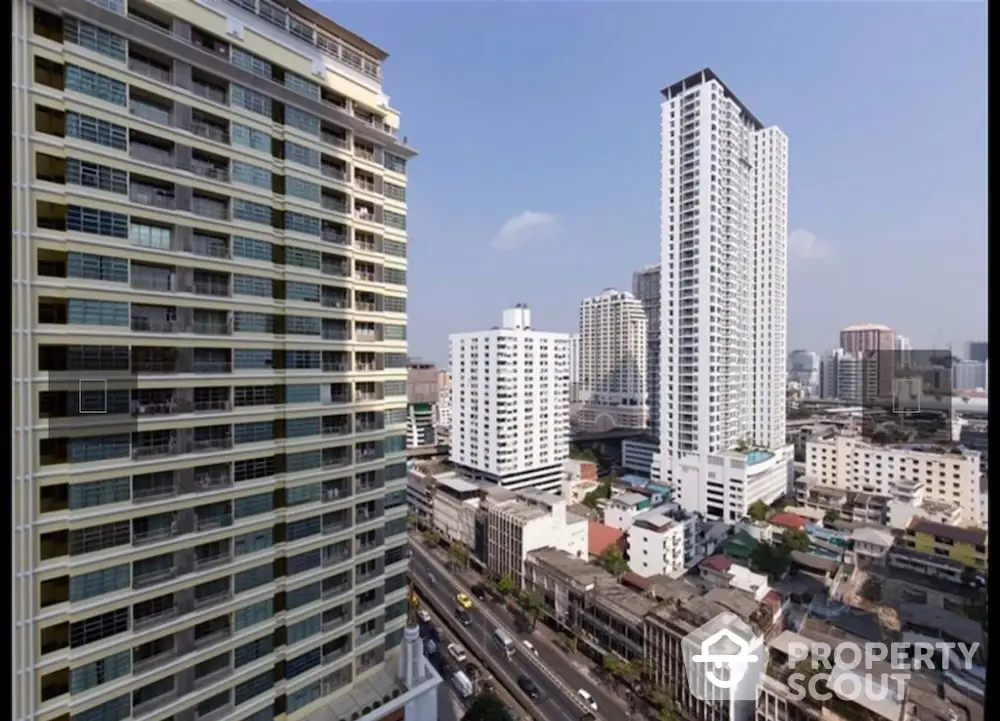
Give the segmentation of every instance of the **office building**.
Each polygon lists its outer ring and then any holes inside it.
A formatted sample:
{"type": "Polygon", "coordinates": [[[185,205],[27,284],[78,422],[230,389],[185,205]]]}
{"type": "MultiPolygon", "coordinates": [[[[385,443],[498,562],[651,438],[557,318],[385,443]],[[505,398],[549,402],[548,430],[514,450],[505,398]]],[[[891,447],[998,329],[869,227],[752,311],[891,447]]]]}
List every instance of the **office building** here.
{"type": "Polygon", "coordinates": [[[439,397],[439,371],[435,365],[426,361],[412,360],[408,363],[407,375],[407,448],[411,450],[431,449],[436,448],[438,441],[437,433],[439,397]]]}
{"type": "Polygon", "coordinates": [[[451,335],[449,340],[452,381],[452,422],[450,460],[470,477],[512,489],[532,487],[557,491],[563,478],[563,462],[569,455],[569,334],[536,331],[531,325],[531,310],[522,305],[503,311],[503,325],[491,330],[451,335]]]}
{"type": "MultiPolygon", "coordinates": [[[[726,489],[710,476],[709,457],[743,445],[760,450],[776,450],[785,447],[786,324],[787,320],[787,218],[788,138],[776,127],[767,127],[707,68],[663,90],[662,119],[662,334],[660,434],[661,472],[666,481],[684,492],[677,494],[687,509],[727,519],[739,508],[722,508],[726,489]]],[[[790,451],[773,454],[779,459],[791,458],[790,451]]],[[[774,487],[775,496],[763,500],[775,501],[782,491],[774,487]]]]}
{"type": "Polygon", "coordinates": [[[839,348],[859,359],[867,358],[869,364],[875,363],[877,398],[891,398],[893,393],[893,381],[896,362],[896,343],[894,331],[887,326],[869,323],[863,323],[849,326],[841,330],[839,348]]]}
{"type": "Polygon", "coordinates": [[[382,717],[396,717],[427,685],[408,686],[396,667],[406,623],[407,543],[405,514],[407,160],[413,156],[381,84],[384,52],[298,2],[130,1],[14,0],[13,27],[13,360],[13,694],[12,719],[300,719],[316,712],[347,719],[378,700],[382,717]]]}
{"type": "Polygon", "coordinates": [[[966,343],[966,360],[975,361],[985,363],[988,361],[988,341],[970,341],[966,343]]]}
{"type": "Polygon", "coordinates": [[[817,395],[819,389],[820,371],[820,362],[819,355],[813,351],[801,350],[794,350],[789,354],[788,365],[788,380],[799,385],[799,386],[807,396],[817,395]]]}
{"type": "Polygon", "coordinates": [[[854,353],[839,349],[834,349],[820,361],[818,391],[822,398],[860,406],[869,406],[875,403],[878,397],[878,365],[877,358],[865,353],[854,353]]]}
{"type": "Polygon", "coordinates": [[[647,326],[646,374],[648,414],[650,433],[658,442],[659,432],[660,385],[659,381],[661,358],[660,354],[661,338],[661,318],[660,313],[662,276],[660,264],[654,264],[633,273],[633,294],[641,303],[646,316],[647,326]]]}
{"type": "Polygon", "coordinates": [[[607,289],[598,296],[585,299],[579,307],[579,412],[575,420],[576,427],[584,432],[597,433],[619,429],[643,429],[647,424],[646,343],[646,319],[641,302],[630,293],[607,289]]]}
{"type": "Polygon", "coordinates": [[[953,360],[952,372],[953,376],[952,382],[954,391],[986,390],[988,383],[988,361],[984,362],[967,360],[953,360]]]}

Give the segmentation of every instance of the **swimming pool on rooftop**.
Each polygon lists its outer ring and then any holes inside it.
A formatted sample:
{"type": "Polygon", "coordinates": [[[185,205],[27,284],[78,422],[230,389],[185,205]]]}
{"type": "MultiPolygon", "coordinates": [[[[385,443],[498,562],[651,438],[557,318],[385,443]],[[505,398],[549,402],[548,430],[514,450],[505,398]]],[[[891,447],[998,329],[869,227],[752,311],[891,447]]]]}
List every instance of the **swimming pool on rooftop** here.
{"type": "Polygon", "coordinates": [[[746,458],[746,462],[748,466],[757,464],[769,460],[774,457],[774,453],[764,450],[754,450],[747,453],[746,458]]]}

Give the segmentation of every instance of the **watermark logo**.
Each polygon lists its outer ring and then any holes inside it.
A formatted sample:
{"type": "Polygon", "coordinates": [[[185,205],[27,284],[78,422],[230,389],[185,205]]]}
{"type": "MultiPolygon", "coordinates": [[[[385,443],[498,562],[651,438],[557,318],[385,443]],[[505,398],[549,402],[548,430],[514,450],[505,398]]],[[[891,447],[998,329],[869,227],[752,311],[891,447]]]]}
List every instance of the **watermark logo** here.
{"type": "Polygon", "coordinates": [[[923,641],[895,642],[890,644],[842,642],[835,645],[811,641],[797,634],[790,634],[781,644],[783,661],[775,663],[761,637],[735,614],[723,613],[682,638],[682,649],[689,690],[695,698],[707,702],[736,701],[755,701],[759,693],[762,679],[771,662],[770,675],[788,687],[793,700],[812,699],[825,702],[835,695],[844,700],[861,702],[903,698],[907,684],[913,672],[928,669],[945,670],[974,669],[980,644],[923,641]]]}
{"type": "Polygon", "coordinates": [[[695,698],[705,702],[757,700],[759,681],[767,662],[767,650],[761,638],[735,614],[724,613],[717,616],[682,639],[682,650],[686,675],[690,691],[695,698]]]}

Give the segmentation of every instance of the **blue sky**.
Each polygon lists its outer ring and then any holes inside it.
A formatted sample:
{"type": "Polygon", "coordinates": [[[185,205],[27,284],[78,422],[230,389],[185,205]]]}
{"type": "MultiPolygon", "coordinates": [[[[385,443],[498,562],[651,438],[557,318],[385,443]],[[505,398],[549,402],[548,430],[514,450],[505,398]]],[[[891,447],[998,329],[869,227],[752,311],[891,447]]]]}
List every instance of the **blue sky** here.
{"type": "Polygon", "coordinates": [[[779,125],[790,138],[790,189],[789,346],[821,350],[835,343],[839,327],[856,322],[885,322],[921,345],[956,343],[986,335],[986,5],[978,3],[795,3],[357,2],[314,3],[317,8],[391,53],[384,72],[386,91],[403,116],[404,133],[421,152],[410,169],[410,354],[447,362],[447,334],[497,325],[502,308],[516,301],[530,304],[539,329],[574,331],[579,300],[610,286],[629,287],[632,270],[659,259],[659,89],[707,65],[767,124],[779,125]]]}

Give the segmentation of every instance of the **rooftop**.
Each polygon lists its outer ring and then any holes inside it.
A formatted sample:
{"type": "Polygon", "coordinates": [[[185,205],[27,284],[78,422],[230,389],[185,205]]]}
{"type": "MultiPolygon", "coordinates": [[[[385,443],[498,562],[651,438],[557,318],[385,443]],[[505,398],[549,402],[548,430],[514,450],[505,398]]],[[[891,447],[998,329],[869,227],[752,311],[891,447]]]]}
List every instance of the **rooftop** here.
{"type": "MultiPolygon", "coordinates": [[[[684,633],[690,633],[722,613],[729,612],[736,615],[748,623],[765,620],[759,612],[761,605],[747,592],[732,588],[714,588],[699,596],[700,591],[690,583],[682,580],[678,583],[686,583],[691,592],[686,598],[679,596],[658,606],[651,614],[654,619],[676,626],[684,633]]],[[[768,610],[767,620],[769,622],[772,611],[768,610]]]]}
{"type": "Polygon", "coordinates": [[[680,524],[676,517],[667,512],[659,510],[652,510],[637,515],[633,520],[633,525],[645,528],[649,530],[660,532],[667,530],[680,524]]]}
{"type": "Polygon", "coordinates": [[[802,530],[808,524],[808,520],[802,517],[791,513],[780,512],[775,514],[769,519],[770,524],[790,529],[802,530]]]}
{"type": "Polygon", "coordinates": [[[987,533],[980,529],[960,527],[946,524],[933,522],[916,516],[910,523],[908,530],[913,533],[920,533],[947,539],[957,543],[963,543],[977,546],[986,545],[987,533]]]}
{"type": "Polygon", "coordinates": [[[610,499],[611,505],[628,507],[635,506],[648,501],[648,496],[638,493],[628,492],[617,495],[610,499]]]}
{"type": "Polygon", "coordinates": [[[607,548],[618,543],[624,535],[624,531],[590,520],[588,524],[588,548],[590,555],[598,556],[607,548]]]}
{"type": "Polygon", "coordinates": [[[480,486],[467,480],[462,478],[457,474],[453,472],[448,473],[433,475],[433,480],[439,485],[451,489],[458,493],[471,493],[480,491],[480,486]]]}

